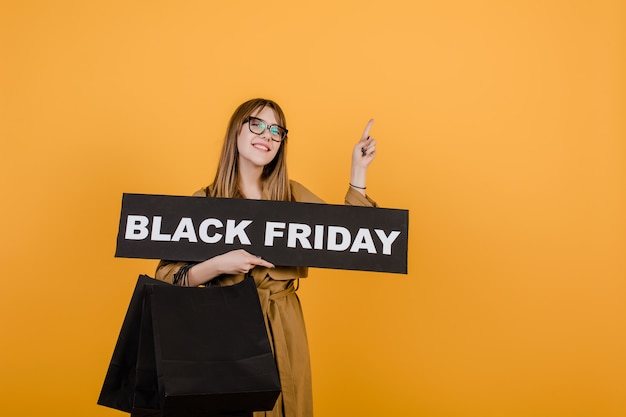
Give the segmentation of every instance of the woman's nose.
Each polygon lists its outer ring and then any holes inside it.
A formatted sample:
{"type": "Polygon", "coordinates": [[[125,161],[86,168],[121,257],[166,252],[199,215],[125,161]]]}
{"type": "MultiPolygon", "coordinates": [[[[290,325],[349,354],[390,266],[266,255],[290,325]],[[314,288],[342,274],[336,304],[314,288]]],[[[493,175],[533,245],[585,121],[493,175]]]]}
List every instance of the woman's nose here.
{"type": "Polygon", "coordinates": [[[265,129],[260,135],[262,138],[268,140],[268,141],[271,140],[271,136],[269,130],[270,129],[265,129]]]}

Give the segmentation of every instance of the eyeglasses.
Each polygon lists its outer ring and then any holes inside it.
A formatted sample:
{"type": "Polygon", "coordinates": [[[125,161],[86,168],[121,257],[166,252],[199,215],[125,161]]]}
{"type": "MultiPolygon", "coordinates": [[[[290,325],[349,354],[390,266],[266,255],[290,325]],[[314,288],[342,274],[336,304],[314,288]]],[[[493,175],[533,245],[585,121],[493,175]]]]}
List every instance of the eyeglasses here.
{"type": "Polygon", "coordinates": [[[288,130],[276,124],[272,125],[268,125],[268,123],[262,119],[251,116],[245,121],[249,124],[250,131],[255,134],[260,135],[267,129],[269,130],[270,138],[277,142],[281,142],[287,136],[288,130]]]}

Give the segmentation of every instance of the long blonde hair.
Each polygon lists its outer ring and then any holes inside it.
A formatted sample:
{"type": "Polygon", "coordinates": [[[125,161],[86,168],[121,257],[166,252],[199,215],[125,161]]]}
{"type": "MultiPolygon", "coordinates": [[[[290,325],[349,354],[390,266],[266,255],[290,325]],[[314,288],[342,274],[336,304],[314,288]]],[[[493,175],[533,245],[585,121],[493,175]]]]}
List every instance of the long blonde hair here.
{"type": "MultiPolygon", "coordinates": [[[[208,195],[215,197],[238,198],[244,197],[240,189],[240,175],[238,167],[239,155],[237,144],[238,135],[242,126],[255,111],[268,107],[275,112],[278,124],[286,128],[286,120],[283,112],[279,105],[271,100],[258,98],[247,101],[239,106],[232,115],[227,129],[215,177],[212,185],[208,189],[208,195]]],[[[287,171],[286,156],[287,136],[281,143],[275,158],[263,168],[262,176],[263,198],[271,200],[291,200],[291,195],[287,171]]]]}

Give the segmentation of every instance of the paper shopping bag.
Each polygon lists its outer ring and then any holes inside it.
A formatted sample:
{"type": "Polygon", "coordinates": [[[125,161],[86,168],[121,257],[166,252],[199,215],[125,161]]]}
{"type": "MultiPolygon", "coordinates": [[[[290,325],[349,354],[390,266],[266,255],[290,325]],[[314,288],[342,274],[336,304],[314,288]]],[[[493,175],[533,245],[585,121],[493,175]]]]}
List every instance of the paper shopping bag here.
{"type": "Polygon", "coordinates": [[[202,415],[234,415],[244,412],[271,410],[280,392],[279,377],[269,342],[255,285],[251,276],[238,284],[225,287],[183,288],[163,283],[140,275],[97,403],[137,415],[187,416],[202,415]]]}
{"type": "MultiPolygon", "coordinates": [[[[98,404],[127,412],[131,412],[133,408],[136,386],[137,368],[143,305],[146,285],[170,285],[151,278],[146,275],[140,275],[138,279],[128,307],[108,369],[98,401],[98,404]]],[[[148,391],[153,391],[158,396],[155,365],[152,365],[152,376],[141,379],[154,381],[154,388],[148,391]]],[[[155,395],[154,408],[158,408],[158,402],[155,395]]],[[[153,347],[153,341],[148,344],[153,347]]],[[[144,355],[147,353],[144,347],[144,355]]]]}

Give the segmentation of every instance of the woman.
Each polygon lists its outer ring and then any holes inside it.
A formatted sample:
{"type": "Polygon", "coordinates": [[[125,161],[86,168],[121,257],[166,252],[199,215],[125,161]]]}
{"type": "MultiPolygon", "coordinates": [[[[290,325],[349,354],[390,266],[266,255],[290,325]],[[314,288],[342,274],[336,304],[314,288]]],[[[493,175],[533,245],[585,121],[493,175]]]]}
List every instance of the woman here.
{"type": "MultiPolygon", "coordinates": [[[[242,281],[247,273],[254,277],[265,316],[268,333],[279,371],[282,392],[272,411],[255,413],[255,417],[301,417],[312,416],[312,394],[310,360],[304,321],[299,300],[296,294],[296,280],[307,276],[307,267],[287,267],[277,266],[242,249],[231,251],[196,264],[168,261],[161,261],[157,267],[156,278],[173,284],[186,286],[211,285],[231,285],[242,281]]],[[[280,107],[274,101],[263,99],[253,99],[244,103],[237,108],[230,120],[222,150],[215,179],[211,185],[196,192],[194,196],[261,199],[319,203],[324,202],[299,183],[288,179],[286,161],[287,132],[285,117],[280,107]]],[[[359,142],[355,145],[352,157],[351,177],[345,201],[347,205],[377,206],[365,193],[367,169],[375,156],[375,142],[368,134],[374,120],[370,120],[359,142]]]]}

